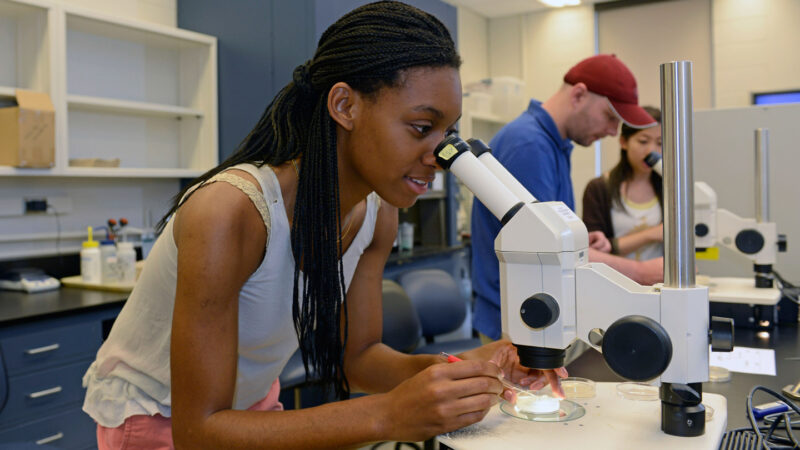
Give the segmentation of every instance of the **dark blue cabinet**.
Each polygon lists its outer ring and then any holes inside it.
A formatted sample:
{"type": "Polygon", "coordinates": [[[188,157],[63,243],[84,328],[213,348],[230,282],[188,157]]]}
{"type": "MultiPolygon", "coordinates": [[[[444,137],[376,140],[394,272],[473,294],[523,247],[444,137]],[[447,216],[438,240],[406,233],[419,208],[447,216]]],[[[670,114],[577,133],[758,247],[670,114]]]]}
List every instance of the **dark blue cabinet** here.
{"type": "Polygon", "coordinates": [[[0,423],[0,448],[8,448],[43,445],[53,448],[83,449],[96,447],[95,422],[81,410],[85,391],[82,385],[82,377],[93,360],[103,340],[103,332],[118,314],[121,304],[97,308],[83,309],[62,315],[36,318],[4,325],[0,331],[0,423]]]}

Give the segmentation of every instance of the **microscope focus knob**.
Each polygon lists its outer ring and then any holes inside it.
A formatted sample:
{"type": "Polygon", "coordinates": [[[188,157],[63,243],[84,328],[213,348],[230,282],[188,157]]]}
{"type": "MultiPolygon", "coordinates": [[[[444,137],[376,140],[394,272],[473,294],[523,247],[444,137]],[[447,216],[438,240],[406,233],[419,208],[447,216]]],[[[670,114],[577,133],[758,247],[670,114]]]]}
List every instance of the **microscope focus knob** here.
{"type": "Polygon", "coordinates": [[[560,309],[556,300],[551,296],[545,293],[537,293],[525,300],[520,307],[520,317],[525,324],[534,329],[542,329],[554,323],[558,318],[560,313],[560,309]]]}
{"type": "Polygon", "coordinates": [[[648,317],[637,315],[631,315],[619,319],[609,326],[604,334],[602,342],[602,354],[608,366],[617,374],[627,379],[635,381],[643,381],[653,379],[665,371],[671,360],[672,354],[671,340],[665,329],[656,321],[648,317]]]}
{"type": "Polygon", "coordinates": [[[779,234],[777,240],[778,252],[786,252],[787,250],[787,238],[785,234],[779,234]]]}
{"type": "Polygon", "coordinates": [[[763,249],[765,242],[764,238],[760,232],[754,229],[746,229],[741,231],[736,235],[735,244],[737,249],[746,254],[756,254],[763,249]]]}
{"type": "Polygon", "coordinates": [[[710,331],[709,329],[712,351],[721,352],[729,352],[733,351],[734,345],[734,320],[730,318],[711,316],[710,331]]]}
{"type": "Polygon", "coordinates": [[[695,225],[695,235],[699,237],[705,237],[709,232],[709,228],[706,224],[702,223],[699,223],[695,225]]]}

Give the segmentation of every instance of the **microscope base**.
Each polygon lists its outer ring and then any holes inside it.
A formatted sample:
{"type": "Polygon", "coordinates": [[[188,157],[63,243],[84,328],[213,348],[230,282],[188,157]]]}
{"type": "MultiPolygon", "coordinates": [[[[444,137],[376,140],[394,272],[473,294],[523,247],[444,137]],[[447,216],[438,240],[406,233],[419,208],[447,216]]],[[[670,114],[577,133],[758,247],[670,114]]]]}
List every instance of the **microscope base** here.
{"type": "Polygon", "coordinates": [[[694,437],[680,437],[667,435],[661,431],[661,404],[659,400],[649,401],[627,400],[617,395],[616,383],[598,382],[596,386],[596,397],[587,399],[572,399],[586,408],[586,415],[574,421],[557,423],[533,422],[512,417],[500,411],[499,406],[493,407],[482,422],[438,437],[439,442],[454,449],[472,449],[501,448],[505,450],[539,448],[591,448],[598,449],[645,448],[649,450],[670,449],[717,449],[727,426],[727,401],[722,395],[703,393],[703,403],[714,409],[713,417],[706,422],[705,435],[694,437]]]}
{"type": "Polygon", "coordinates": [[[709,292],[708,294],[710,302],[732,303],[737,303],[757,305],[775,305],[781,300],[781,292],[776,288],[756,288],[754,278],[732,277],[713,277],[697,276],[697,285],[705,285],[709,287],[709,292]]]}

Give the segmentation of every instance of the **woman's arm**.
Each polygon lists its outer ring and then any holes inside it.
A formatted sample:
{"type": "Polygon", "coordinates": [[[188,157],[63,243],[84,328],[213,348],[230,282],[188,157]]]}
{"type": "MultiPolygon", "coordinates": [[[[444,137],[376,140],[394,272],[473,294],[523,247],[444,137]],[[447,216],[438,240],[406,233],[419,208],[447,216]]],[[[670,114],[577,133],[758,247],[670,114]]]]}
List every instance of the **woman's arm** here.
{"type": "Polygon", "coordinates": [[[236,380],[239,290],[263,259],[266,231],[257,210],[241,192],[220,182],[199,190],[183,205],[175,220],[175,236],[178,249],[178,279],[171,342],[172,418],[173,438],[177,448],[298,448],[343,447],[379,440],[419,440],[468,425],[481,419],[502,387],[496,379],[499,369],[492,364],[478,361],[457,365],[437,364],[398,386],[389,394],[369,396],[303,410],[276,412],[231,410],[236,380]]]}
{"type": "Polygon", "coordinates": [[[348,339],[345,356],[345,370],[352,387],[368,392],[386,392],[430,365],[442,362],[441,358],[434,355],[411,355],[400,353],[381,343],[382,333],[382,283],[384,267],[391,250],[398,226],[398,215],[397,208],[383,201],[378,213],[372,244],[362,254],[347,293],[348,323],[348,339]]]}
{"type": "Polygon", "coordinates": [[[613,246],[616,254],[622,255],[626,255],[637,250],[646,245],[657,242],[663,242],[663,223],[658,225],[623,236],[616,239],[613,246]]]}

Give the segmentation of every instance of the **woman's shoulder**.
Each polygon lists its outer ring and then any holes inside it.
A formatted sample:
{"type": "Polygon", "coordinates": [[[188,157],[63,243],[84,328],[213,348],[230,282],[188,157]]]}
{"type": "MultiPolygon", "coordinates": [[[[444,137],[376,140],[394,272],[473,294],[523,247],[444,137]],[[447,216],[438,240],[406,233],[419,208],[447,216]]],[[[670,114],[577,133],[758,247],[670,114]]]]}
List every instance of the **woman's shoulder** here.
{"type": "Polygon", "coordinates": [[[590,180],[586,187],[586,191],[592,190],[590,191],[601,190],[607,190],[608,175],[607,173],[590,180]]]}

